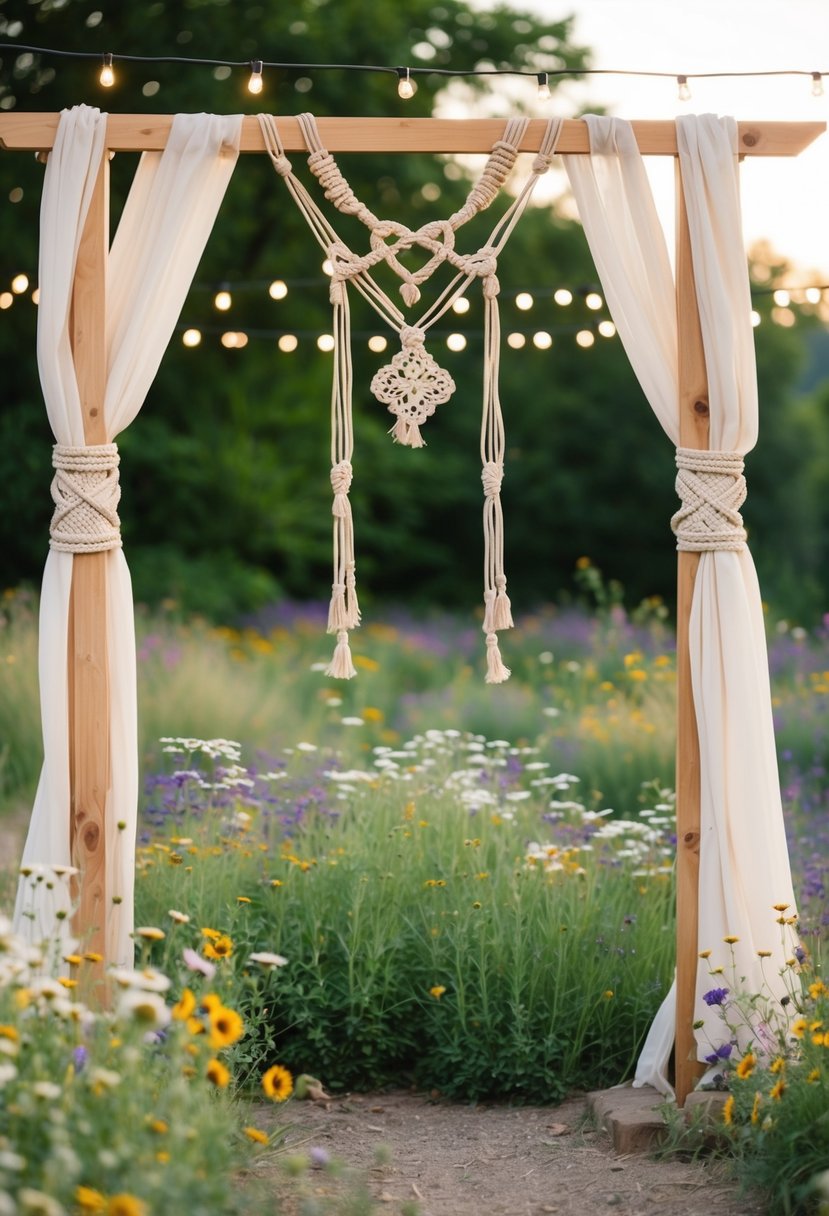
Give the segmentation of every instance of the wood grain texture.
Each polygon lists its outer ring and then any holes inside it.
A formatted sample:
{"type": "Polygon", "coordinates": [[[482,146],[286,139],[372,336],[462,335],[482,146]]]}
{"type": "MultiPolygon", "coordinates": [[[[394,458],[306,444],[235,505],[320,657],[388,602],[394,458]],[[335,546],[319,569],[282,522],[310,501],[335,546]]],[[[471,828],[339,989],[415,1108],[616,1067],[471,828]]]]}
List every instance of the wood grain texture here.
{"type": "MultiPolygon", "coordinates": [[[[487,152],[504,131],[504,121],[499,119],[472,119],[320,117],[317,121],[323,143],[332,152],[403,152],[460,153],[487,152]]],[[[740,122],[739,127],[739,154],[757,156],[796,156],[827,129],[824,122],[740,122]]],[[[108,116],[107,145],[113,151],[157,150],[164,148],[172,123],[172,115],[144,115],[112,114],[108,116]]],[[[10,150],[47,151],[53,144],[60,115],[48,113],[0,113],[0,146],[10,150]]],[[[646,155],[678,155],[674,121],[648,120],[631,123],[641,151],[646,155]]],[[[561,153],[589,153],[587,126],[583,120],[565,120],[557,148],[561,153]]],[[[287,151],[305,151],[305,145],[296,117],[277,115],[277,123],[287,151]]],[[[264,153],[265,147],[256,116],[244,117],[241,144],[242,152],[264,153]]],[[[542,119],[532,119],[520,148],[525,151],[537,150],[547,123],[542,119]]]]}
{"type": "MultiPolygon", "coordinates": [[[[676,819],[677,841],[676,883],[677,919],[677,999],[675,1053],[675,1087],[678,1106],[682,1107],[701,1073],[693,1029],[698,952],[700,833],[700,750],[691,679],[689,647],[689,621],[695,581],[700,559],[699,553],[679,552],[677,594],[677,682],[676,819]]],[[[676,278],[679,384],[679,446],[700,450],[709,448],[709,408],[707,376],[694,279],[687,214],[683,194],[678,160],[676,170],[677,225],[676,278]]]]}
{"type": "MultiPolygon", "coordinates": [[[[73,863],[80,871],[74,929],[84,948],[105,956],[97,971],[102,975],[105,964],[106,890],[106,814],[110,777],[110,704],[107,645],[107,552],[74,555],[70,607],[69,644],[69,731],[71,798],[70,837],[73,863]]],[[[105,280],[109,222],[108,161],[103,159],[80,243],[73,290],[71,321],[72,347],[81,402],[86,444],[106,443],[104,408],[106,378],[105,311],[105,280]]]]}

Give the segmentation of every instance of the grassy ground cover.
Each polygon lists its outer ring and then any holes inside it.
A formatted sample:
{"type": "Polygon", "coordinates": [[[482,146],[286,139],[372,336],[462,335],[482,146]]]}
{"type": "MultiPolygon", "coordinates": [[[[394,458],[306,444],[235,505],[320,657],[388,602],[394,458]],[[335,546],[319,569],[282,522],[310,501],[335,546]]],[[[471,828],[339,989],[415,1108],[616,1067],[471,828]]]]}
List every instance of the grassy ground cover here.
{"type": "MultiPolygon", "coordinates": [[[[486,687],[481,630],[452,618],[390,617],[360,630],[353,647],[360,678],[340,684],[325,677],[329,648],[322,611],[285,605],[239,629],[177,619],[174,609],[138,619],[141,747],[146,786],[141,813],[137,904],[142,964],[171,981],[161,997],[168,1010],[192,1005],[187,1017],[166,1016],[163,1039],[196,1074],[238,1163],[259,1144],[227,1094],[261,1092],[262,1076],[281,1077],[283,1068],[337,1090],[409,1082],[459,1097],[552,1101],[574,1087],[614,1084],[628,1074],[672,971],[674,652],[662,605],[653,601],[631,616],[606,599],[597,611],[550,608],[520,622],[503,646],[514,676],[504,687],[486,687]],[[218,1051],[204,1052],[215,1008],[234,1011],[245,1031],[218,1051]]],[[[820,946],[826,930],[829,632],[770,620],[769,641],[780,768],[807,963],[794,959],[804,1017],[821,1024],[820,946]]],[[[19,592],[5,597],[0,615],[0,799],[7,808],[26,806],[40,763],[33,601],[19,592]]],[[[760,1141],[765,1160],[790,1160],[768,1137],[809,1135],[826,1095],[813,1076],[803,1101],[792,1100],[819,1064],[799,1069],[803,1036],[780,1047],[789,1080],[754,1069],[771,1122],[757,1122],[735,1072],[734,1151],[747,1164],[760,1141]]],[[[131,1022],[124,1033],[107,1024],[106,1037],[129,1042],[132,1055],[95,1062],[112,1072],[142,1071],[136,1101],[150,1120],[165,1098],[164,1069],[146,1064],[131,1022]]],[[[783,1166],[768,1184],[786,1212],[814,1208],[821,1140],[794,1182],[783,1166]]],[[[81,1154],[75,1184],[104,1197],[95,1209],[61,1191],[67,1210],[109,1210],[117,1197],[113,1176],[81,1154]]],[[[10,1048],[8,1085],[30,1086],[49,1080],[71,1047],[65,1035],[60,1050],[29,1077],[10,1048]]],[[[0,1144],[0,1190],[50,1190],[43,1173],[22,1180],[6,1169],[0,1144]]],[[[27,1033],[14,991],[31,985],[14,981],[3,1017],[22,1043],[27,1033]]],[[[73,1031],[72,1047],[87,1046],[84,1014],[50,1021],[73,1031]]],[[[61,1072],[56,1110],[76,1101],[77,1075],[61,1072]]],[[[155,1204],[138,1172],[129,1176],[136,1204],[155,1204]]],[[[231,1211],[239,1196],[228,1195],[209,1210],[231,1211]]],[[[0,1133],[14,1158],[8,1123],[0,1133]]]]}

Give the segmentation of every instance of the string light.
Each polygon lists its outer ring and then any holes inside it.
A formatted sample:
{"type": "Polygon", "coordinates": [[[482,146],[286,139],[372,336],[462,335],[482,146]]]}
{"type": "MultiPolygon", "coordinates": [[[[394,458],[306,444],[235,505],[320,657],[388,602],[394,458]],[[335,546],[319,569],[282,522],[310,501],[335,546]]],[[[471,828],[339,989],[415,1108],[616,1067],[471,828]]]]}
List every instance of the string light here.
{"type": "Polygon", "coordinates": [[[606,320],[602,320],[597,327],[600,335],[606,338],[613,338],[616,334],[616,326],[612,321],[606,320]]]}
{"type": "Polygon", "coordinates": [[[507,337],[507,343],[510,348],[515,349],[523,349],[526,344],[526,335],[519,332],[512,332],[507,337]]]}
{"type": "Polygon", "coordinates": [[[368,348],[374,353],[383,353],[387,348],[388,343],[386,337],[382,335],[372,335],[368,341],[368,348]]]}
{"type": "Polygon", "coordinates": [[[453,311],[457,314],[464,314],[468,312],[470,307],[470,302],[464,295],[455,300],[452,306],[453,311]]]}
{"type": "Polygon", "coordinates": [[[538,331],[533,336],[533,344],[537,349],[544,350],[550,349],[553,344],[553,339],[551,334],[546,331],[538,331]]]}
{"type": "Polygon", "coordinates": [[[26,291],[29,285],[29,280],[27,275],[23,273],[16,274],[11,282],[11,291],[16,294],[21,294],[26,291]]]}
{"type": "Polygon", "coordinates": [[[108,88],[113,86],[115,82],[115,78],[113,66],[113,54],[107,51],[103,56],[103,65],[100,72],[99,79],[99,83],[104,87],[108,88]]]}
{"type": "Polygon", "coordinates": [[[595,311],[601,309],[603,305],[603,300],[601,295],[595,292],[590,292],[585,297],[585,305],[591,310],[595,311]]]}
{"type": "Polygon", "coordinates": [[[268,292],[270,297],[275,300],[280,300],[285,298],[288,293],[288,288],[286,284],[283,280],[275,280],[269,284],[268,292]]]}
{"type": "Polygon", "coordinates": [[[251,69],[251,74],[247,85],[248,91],[252,94],[257,95],[261,93],[263,88],[263,61],[259,60],[255,60],[250,63],[251,69]]]}
{"type": "Polygon", "coordinates": [[[549,76],[547,72],[539,72],[537,76],[537,80],[538,86],[537,93],[539,100],[549,100],[551,97],[551,91],[549,85],[549,76]]]}
{"type": "MultiPolygon", "coordinates": [[[[160,63],[228,69],[248,67],[259,70],[260,75],[265,67],[307,74],[314,71],[364,72],[394,74],[400,83],[407,80],[413,92],[400,94],[411,97],[417,87],[408,69],[382,65],[338,63],[306,63],[271,61],[230,60],[169,55],[150,56],[118,53],[119,61],[153,64],[160,63]]],[[[669,71],[604,68],[557,68],[544,73],[533,69],[484,67],[469,69],[454,69],[431,66],[426,70],[432,77],[465,78],[496,76],[535,78],[540,88],[551,79],[580,78],[602,75],[673,79],[681,91],[685,87],[687,94],[680,93],[682,101],[691,98],[687,75],[669,71]]],[[[801,76],[811,79],[815,96],[823,96],[822,77],[829,72],[801,69],[770,69],[761,71],[726,70],[694,73],[694,79],[761,78],[775,76],[801,76]]],[[[69,51],[56,48],[0,42],[0,51],[25,52],[45,57],[101,61],[100,51],[69,51]]],[[[104,67],[110,69],[106,79],[102,70],[101,83],[107,88],[115,82],[112,67],[113,54],[108,52],[103,55],[104,67]]]]}
{"type": "Polygon", "coordinates": [[[330,352],[334,350],[335,342],[333,335],[325,333],[321,335],[317,340],[317,346],[320,351],[325,352],[330,352]]]}
{"type": "Polygon", "coordinates": [[[467,340],[464,334],[458,333],[450,333],[446,339],[446,345],[448,349],[455,352],[459,352],[465,349],[467,345],[467,340]]]}
{"type": "Polygon", "coordinates": [[[576,335],[576,343],[581,347],[586,349],[593,346],[595,341],[595,336],[591,330],[579,330],[576,335]]]}
{"type": "Polygon", "coordinates": [[[189,328],[182,334],[182,342],[185,347],[189,348],[193,348],[197,346],[201,343],[202,337],[201,332],[195,328],[189,328]]]}
{"type": "Polygon", "coordinates": [[[298,348],[298,340],[296,336],[292,334],[284,334],[279,337],[277,344],[278,349],[284,353],[292,353],[298,348]]]}
{"type": "Polygon", "coordinates": [[[533,306],[534,300],[531,293],[525,291],[518,293],[515,299],[515,303],[517,308],[522,311],[529,311],[533,306]]]}
{"type": "Polygon", "coordinates": [[[560,306],[566,306],[572,303],[573,297],[572,293],[569,289],[563,288],[555,290],[553,298],[556,304],[560,306]]]}
{"type": "Polygon", "coordinates": [[[14,295],[10,292],[2,292],[0,295],[0,310],[5,310],[11,307],[14,301],[14,295]]]}
{"type": "Polygon", "coordinates": [[[678,99],[683,102],[690,101],[692,94],[688,82],[687,76],[681,74],[676,77],[678,88],[678,99]]]}
{"type": "Polygon", "coordinates": [[[216,293],[214,300],[214,305],[217,310],[222,311],[227,311],[231,308],[232,302],[232,297],[230,291],[223,289],[216,293]]]}
{"type": "Polygon", "coordinates": [[[400,98],[405,100],[409,100],[414,96],[417,89],[416,83],[411,77],[409,67],[401,68],[397,68],[398,76],[398,86],[397,91],[400,98]]]}

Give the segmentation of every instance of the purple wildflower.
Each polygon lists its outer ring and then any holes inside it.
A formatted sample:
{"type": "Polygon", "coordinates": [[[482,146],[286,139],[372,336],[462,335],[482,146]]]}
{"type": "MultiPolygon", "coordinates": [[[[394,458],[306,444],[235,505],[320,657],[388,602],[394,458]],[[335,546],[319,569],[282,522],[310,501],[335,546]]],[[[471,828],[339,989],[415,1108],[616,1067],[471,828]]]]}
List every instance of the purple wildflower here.
{"type": "Polygon", "coordinates": [[[83,1045],[79,1045],[73,1049],[72,1055],[74,1067],[76,1072],[81,1072],[88,1060],[89,1052],[87,1048],[83,1045]]]}
{"type": "Polygon", "coordinates": [[[703,999],[709,1007],[718,1006],[722,1006],[730,990],[726,988],[714,988],[703,995],[703,999]]]}

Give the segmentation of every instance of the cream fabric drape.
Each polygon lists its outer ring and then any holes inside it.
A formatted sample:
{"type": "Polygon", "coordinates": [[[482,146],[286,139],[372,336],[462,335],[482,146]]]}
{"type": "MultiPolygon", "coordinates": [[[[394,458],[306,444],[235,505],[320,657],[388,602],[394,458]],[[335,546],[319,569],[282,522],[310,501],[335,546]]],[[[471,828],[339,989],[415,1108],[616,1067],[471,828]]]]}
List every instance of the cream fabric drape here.
{"type": "MultiPolygon", "coordinates": [[[[142,155],[108,258],[106,316],[107,372],[105,419],[108,443],[138,414],[169,341],[238,157],[242,116],[176,115],[165,151],[142,155]]],[[[77,253],[92,192],[105,149],[106,115],[81,105],[63,113],[46,169],[42,201],[39,278],[38,363],[48,417],[57,443],[84,446],[83,420],[70,342],[69,315],[77,253]]],[[[132,959],[134,849],[138,790],[135,647],[130,574],[121,548],[107,551],[107,601],[112,782],[106,808],[107,895],[106,949],[108,961],[128,965],[132,959]]],[[[69,817],[70,813],[67,655],[67,631],[73,555],[51,550],[46,561],[41,595],[39,668],[44,761],[23,856],[23,868],[70,865],[69,817]]],[[[30,940],[38,941],[68,924],[56,916],[66,909],[66,886],[22,878],[14,923],[30,940]]]]}
{"type": "MultiPolygon", "coordinates": [[[[699,950],[712,949],[712,960],[731,966],[724,936],[733,935],[736,972],[746,990],[786,994],[779,973],[785,958],[772,904],[794,902],[779,787],[761,601],[753,560],[745,550],[702,553],[694,590],[690,626],[690,659],[701,756],[701,825],[699,950]],[[773,951],[763,971],[757,950],[773,951]]],[[[563,157],[610,311],[637,377],[661,425],[675,445],[679,439],[678,369],[675,291],[665,239],[630,123],[617,119],[588,116],[592,155],[563,157]]],[[[747,267],[741,231],[736,122],[704,115],[677,118],[677,135],[709,387],[711,449],[746,453],[755,445],[758,427],[758,405],[747,267]]],[[[674,1037],[675,995],[672,987],[658,1013],[640,1057],[634,1085],[650,1084],[670,1095],[667,1064],[674,1037]]],[[[708,961],[698,964],[695,1018],[703,1023],[696,1036],[700,1061],[725,1039],[718,1009],[704,1003],[701,995],[714,986],[734,987],[733,976],[711,978],[708,961]]]]}

